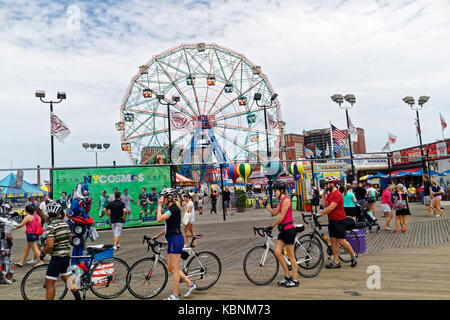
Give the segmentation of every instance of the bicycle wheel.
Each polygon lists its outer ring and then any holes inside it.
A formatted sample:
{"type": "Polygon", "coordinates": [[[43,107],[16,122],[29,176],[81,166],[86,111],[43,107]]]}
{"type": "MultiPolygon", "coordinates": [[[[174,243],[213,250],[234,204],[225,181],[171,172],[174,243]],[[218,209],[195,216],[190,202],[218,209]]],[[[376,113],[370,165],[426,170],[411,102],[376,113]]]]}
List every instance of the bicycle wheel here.
{"type": "Polygon", "coordinates": [[[312,240],[316,242],[323,251],[323,246],[320,238],[316,235],[313,233],[308,233],[300,236],[300,234],[297,234],[296,236],[295,243],[304,241],[305,240],[312,240]]]}
{"type": "Polygon", "coordinates": [[[297,262],[298,266],[297,271],[300,275],[306,278],[311,278],[317,276],[321,271],[323,267],[324,263],[324,257],[322,249],[316,241],[312,240],[304,240],[300,242],[295,244],[295,255],[297,262]]]}
{"type": "MultiPolygon", "coordinates": [[[[346,251],[343,247],[339,245],[339,259],[344,262],[351,262],[351,254],[346,251]]],[[[354,250],[357,257],[360,249],[360,243],[359,238],[356,233],[356,232],[352,230],[348,230],[348,232],[350,232],[354,238],[356,243],[356,250],[354,250]]]]}
{"type": "Polygon", "coordinates": [[[190,259],[187,265],[187,272],[186,276],[195,283],[197,287],[196,290],[205,290],[211,288],[218,280],[221,274],[221,268],[222,270],[221,262],[217,255],[212,252],[204,251],[197,254],[190,259]]]}
{"type": "MultiPolygon", "coordinates": [[[[46,300],[45,278],[47,270],[48,264],[44,264],[33,268],[27,272],[21,282],[21,294],[24,300],[46,300]]],[[[55,283],[55,300],[62,300],[66,294],[68,289],[64,281],[59,278],[55,283]]]]}
{"type": "Polygon", "coordinates": [[[168,281],[168,271],[166,265],[159,260],[157,265],[155,266],[155,257],[144,258],[133,264],[128,273],[127,278],[127,287],[130,293],[137,298],[144,299],[148,299],[154,297],[163,291],[168,281]]]}
{"type": "Polygon", "coordinates": [[[267,256],[265,256],[267,250],[265,246],[257,246],[250,250],[246,255],[244,259],[243,268],[246,276],[249,281],[257,285],[264,285],[268,284],[274,280],[278,273],[279,269],[279,263],[275,256],[273,249],[269,248],[267,252],[267,256]]]}
{"type": "Polygon", "coordinates": [[[104,299],[111,299],[119,296],[127,289],[126,280],[129,268],[126,262],[119,258],[114,257],[104,259],[96,263],[92,269],[91,267],[90,275],[91,291],[97,296],[104,299]]]}

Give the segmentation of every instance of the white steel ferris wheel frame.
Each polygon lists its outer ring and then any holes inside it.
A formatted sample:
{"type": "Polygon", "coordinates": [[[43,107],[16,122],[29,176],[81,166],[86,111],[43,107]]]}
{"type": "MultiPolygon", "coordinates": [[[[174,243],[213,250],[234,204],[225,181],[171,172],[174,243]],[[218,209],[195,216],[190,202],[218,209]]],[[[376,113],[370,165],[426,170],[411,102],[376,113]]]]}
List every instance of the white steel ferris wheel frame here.
{"type": "MultiPolygon", "coordinates": [[[[124,125],[121,135],[122,143],[131,143],[131,150],[127,151],[132,164],[144,164],[168,148],[168,116],[166,107],[160,104],[156,97],[157,93],[163,95],[165,102],[172,103],[170,115],[175,112],[189,120],[192,126],[191,132],[179,131],[171,127],[172,141],[172,148],[179,142],[184,148],[178,158],[174,157],[173,162],[178,163],[199,161],[199,157],[195,158],[187,156],[186,152],[193,152],[200,148],[195,140],[195,147],[192,142],[200,136],[208,140],[210,144],[208,155],[205,160],[202,151],[201,161],[213,161],[213,156],[219,151],[224,153],[224,157],[215,156],[217,162],[247,160],[252,154],[257,162],[269,161],[266,156],[266,137],[264,108],[258,107],[253,99],[254,93],[258,92],[262,94],[261,104],[270,105],[270,98],[275,93],[266,75],[262,73],[258,67],[241,54],[215,44],[183,44],[155,56],[140,68],[131,81],[121,105],[121,121],[124,125]],[[158,146],[160,150],[143,162],[141,153],[144,147],[158,146]],[[208,117],[208,128],[202,128],[199,119],[208,117]],[[143,97],[143,90],[151,90],[152,96],[149,100],[143,97]],[[135,116],[133,122],[127,122],[125,115],[131,113],[135,116]],[[254,114],[256,122],[251,124],[246,117],[254,114]],[[210,77],[214,78],[214,86],[204,84],[210,77]],[[233,93],[226,93],[227,84],[232,86],[233,93]],[[171,95],[180,97],[180,101],[174,102],[171,95]],[[246,104],[241,106],[241,99],[246,99],[246,104]],[[188,86],[189,76],[193,82],[188,86]],[[255,135],[257,140],[255,150],[255,135]]],[[[281,128],[281,113],[279,100],[275,99],[272,105],[266,108],[270,130],[267,132],[272,156],[276,157],[280,146],[281,128]]]]}

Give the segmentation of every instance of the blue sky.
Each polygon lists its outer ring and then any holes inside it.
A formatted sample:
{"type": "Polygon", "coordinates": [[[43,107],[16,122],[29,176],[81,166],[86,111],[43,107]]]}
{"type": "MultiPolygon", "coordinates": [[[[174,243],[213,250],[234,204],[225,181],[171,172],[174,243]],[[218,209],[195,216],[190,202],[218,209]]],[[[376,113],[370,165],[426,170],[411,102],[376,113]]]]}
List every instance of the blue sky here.
{"type": "MultiPolygon", "coordinates": [[[[126,90],[139,65],[148,62],[152,56],[183,43],[215,43],[242,53],[251,61],[260,66],[279,95],[282,115],[287,124],[286,131],[299,133],[303,130],[327,127],[330,120],[339,128],[345,128],[345,114],[329,98],[334,93],[354,93],[358,101],[350,113],[353,124],[365,128],[367,151],[378,152],[386,144],[388,131],[398,136],[397,149],[416,144],[414,113],[401,99],[406,95],[431,97],[420,114],[424,142],[431,142],[441,137],[439,111],[450,122],[449,88],[450,84],[448,56],[450,49],[450,1],[290,1],[33,1],[0,1],[0,106],[2,113],[0,124],[3,151],[0,160],[0,168],[21,167],[50,166],[49,108],[34,97],[35,90],[44,89],[50,99],[59,91],[67,91],[67,101],[55,106],[55,113],[70,126],[72,133],[63,145],[55,141],[56,166],[93,165],[96,157],[81,148],[81,142],[111,143],[111,150],[99,155],[99,164],[129,164],[128,158],[120,149],[120,138],[113,124],[119,120],[119,109],[126,90]],[[80,14],[79,26],[73,16],[78,9],[80,14]]],[[[35,174],[29,174],[29,179],[35,183],[35,174]]]]}

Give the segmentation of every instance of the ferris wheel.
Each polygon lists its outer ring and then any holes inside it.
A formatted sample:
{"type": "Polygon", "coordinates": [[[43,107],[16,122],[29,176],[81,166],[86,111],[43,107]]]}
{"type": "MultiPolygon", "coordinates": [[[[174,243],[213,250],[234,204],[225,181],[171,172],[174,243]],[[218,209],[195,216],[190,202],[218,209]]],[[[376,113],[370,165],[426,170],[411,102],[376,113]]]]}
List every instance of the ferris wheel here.
{"type": "Polygon", "coordinates": [[[281,113],[278,99],[271,101],[274,91],[266,75],[261,72],[261,68],[253,64],[243,55],[217,45],[200,43],[196,44],[178,46],[153,57],[148,63],[139,67],[139,71],[132,79],[121,105],[121,121],[115,125],[121,132],[122,150],[126,151],[133,164],[167,163],[169,146],[169,129],[170,127],[171,155],[172,163],[203,163],[239,161],[262,162],[267,161],[266,144],[266,132],[272,155],[279,145],[281,113]],[[260,105],[266,105],[266,108],[259,107],[254,99],[254,93],[261,93],[260,105]]]}

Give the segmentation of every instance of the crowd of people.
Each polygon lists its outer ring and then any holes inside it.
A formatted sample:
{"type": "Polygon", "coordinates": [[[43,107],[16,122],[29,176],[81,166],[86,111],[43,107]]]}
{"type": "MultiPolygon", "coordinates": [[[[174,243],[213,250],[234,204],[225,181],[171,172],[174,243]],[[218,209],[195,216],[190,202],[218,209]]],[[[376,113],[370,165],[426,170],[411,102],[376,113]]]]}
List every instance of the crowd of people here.
{"type": "MultiPolygon", "coordinates": [[[[350,217],[356,221],[361,217],[361,210],[366,210],[369,217],[376,220],[376,208],[375,204],[381,195],[381,208],[383,215],[386,219],[384,228],[386,231],[401,232],[407,232],[407,228],[408,222],[407,218],[411,213],[409,206],[412,197],[415,197],[417,190],[411,186],[408,188],[401,183],[396,184],[392,183],[381,191],[373,185],[369,184],[364,185],[362,181],[356,185],[346,184],[339,187],[339,192],[343,195],[344,205],[344,210],[347,217],[350,217]],[[391,222],[394,217],[393,212],[395,212],[394,229],[391,229],[391,222]]],[[[434,217],[439,217],[444,213],[441,202],[444,192],[443,188],[439,184],[436,179],[431,178],[426,174],[422,175],[423,187],[423,199],[424,203],[427,207],[427,212],[425,216],[432,216],[431,210],[434,217]]],[[[311,203],[315,212],[323,203],[324,192],[321,193],[319,187],[313,184],[310,192],[311,198],[311,203]]]]}
{"type": "MultiPolygon", "coordinates": [[[[179,300],[179,285],[182,280],[189,286],[185,296],[189,296],[195,288],[195,283],[188,279],[179,268],[180,258],[184,248],[189,246],[189,239],[194,237],[196,214],[202,214],[205,201],[211,202],[211,214],[217,213],[218,191],[213,191],[209,196],[201,191],[180,191],[164,187],[158,194],[154,187],[149,194],[143,187],[136,203],[125,188],[121,194],[116,187],[110,196],[103,190],[97,208],[100,217],[107,217],[112,229],[114,250],[119,250],[122,227],[128,217],[132,217],[130,203],[137,205],[140,210],[140,219],[149,215],[156,215],[156,221],[165,223],[165,229],[152,238],[156,239],[164,235],[168,243],[167,268],[173,274],[174,290],[169,300],[179,300]]],[[[28,204],[25,208],[26,215],[16,229],[25,227],[26,241],[22,257],[15,265],[21,267],[26,263],[38,266],[44,263],[42,258],[49,253],[55,261],[47,273],[46,284],[49,288],[48,298],[52,298],[52,281],[59,276],[64,277],[68,275],[57,267],[67,264],[60,261],[63,257],[70,256],[70,229],[63,220],[67,220],[68,203],[67,194],[63,192],[59,200],[53,201],[47,195],[39,205],[28,204]],[[34,258],[25,262],[31,250],[34,258]]],[[[322,192],[318,186],[312,185],[311,196],[316,218],[327,215],[329,222],[328,226],[331,242],[333,259],[326,267],[332,269],[341,267],[339,260],[339,245],[352,256],[351,267],[357,266],[357,257],[346,237],[346,227],[348,216],[356,221],[361,213],[361,207],[366,206],[369,215],[375,219],[376,202],[380,192],[370,185],[364,186],[361,182],[356,185],[341,185],[335,176],[325,178],[325,188],[322,192]]],[[[294,252],[295,232],[291,199],[288,195],[286,184],[276,183],[273,188],[278,203],[276,209],[266,204],[267,211],[278,218],[268,228],[278,227],[279,234],[275,247],[275,255],[286,275],[278,284],[285,287],[295,287],[299,285],[294,252]],[[284,249],[293,269],[289,270],[283,255],[284,249]]],[[[409,206],[409,196],[412,192],[401,183],[388,185],[381,193],[381,208],[386,220],[384,230],[407,233],[408,222],[407,218],[411,213],[409,206]],[[390,226],[395,212],[394,229],[390,226]]],[[[436,181],[425,174],[423,178],[424,192],[424,202],[428,210],[426,216],[431,216],[431,210],[436,218],[443,214],[440,202],[444,191],[436,181]]],[[[225,209],[230,207],[231,193],[227,186],[222,194],[225,209]]],[[[194,238],[190,244],[197,245],[194,238]]],[[[80,294],[74,291],[75,299],[80,294]]]]}

